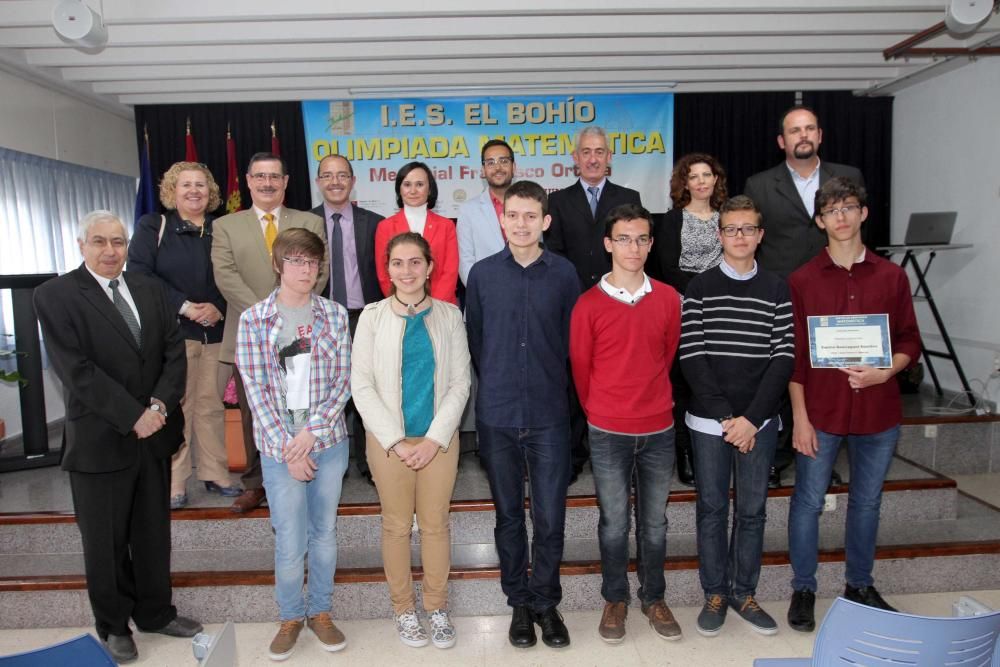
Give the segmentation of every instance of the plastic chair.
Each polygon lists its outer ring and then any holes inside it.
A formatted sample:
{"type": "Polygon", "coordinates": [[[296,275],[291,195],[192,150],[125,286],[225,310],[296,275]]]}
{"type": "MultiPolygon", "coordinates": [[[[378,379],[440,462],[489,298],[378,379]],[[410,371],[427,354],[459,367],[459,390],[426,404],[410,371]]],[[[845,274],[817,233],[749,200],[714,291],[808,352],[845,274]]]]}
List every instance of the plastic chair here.
{"type": "Polygon", "coordinates": [[[1000,667],[1000,655],[997,651],[997,641],[1000,630],[1000,611],[969,617],[929,617],[884,611],[839,598],[832,605],[817,634],[812,658],[762,658],[754,660],[754,667],[819,667],[853,665],[863,665],[867,667],[1000,667]]]}
{"type": "Polygon", "coordinates": [[[92,634],[83,634],[69,640],[50,646],[21,653],[0,657],[0,667],[50,667],[54,665],[72,665],[76,667],[113,667],[117,664],[99,641],[92,634]]]}

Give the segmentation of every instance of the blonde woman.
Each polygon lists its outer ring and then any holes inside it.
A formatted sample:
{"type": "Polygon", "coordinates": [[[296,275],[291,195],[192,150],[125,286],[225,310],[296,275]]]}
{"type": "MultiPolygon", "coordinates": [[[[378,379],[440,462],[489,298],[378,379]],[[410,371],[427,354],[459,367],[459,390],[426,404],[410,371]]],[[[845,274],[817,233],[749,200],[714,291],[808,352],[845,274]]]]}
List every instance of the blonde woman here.
{"type": "Polygon", "coordinates": [[[384,259],[392,289],[389,298],[364,307],[354,339],[351,383],[354,400],[367,428],[367,457],[382,507],[382,554],[398,635],[404,644],[417,648],[432,642],[437,648],[450,648],[457,640],[447,607],[447,585],[450,568],[449,511],[459,458],[458,428],[470,390],[470,360],[462,314],[454,305],[431,297],[429,281],[434,268],[430,246],[420,234],[408,232],[389,239],[384,259]],[[419,525],[423,573],[423,605],[430,627],[430,636],[418,617],[411,573],[410,542],[414,511],[419,525]]]}

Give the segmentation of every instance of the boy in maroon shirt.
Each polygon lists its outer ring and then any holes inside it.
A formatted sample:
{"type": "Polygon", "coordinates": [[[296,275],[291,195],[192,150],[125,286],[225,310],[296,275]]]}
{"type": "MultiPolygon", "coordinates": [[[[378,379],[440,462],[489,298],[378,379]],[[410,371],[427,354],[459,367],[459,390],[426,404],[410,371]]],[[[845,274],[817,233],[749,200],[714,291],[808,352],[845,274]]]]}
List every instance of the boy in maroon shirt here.
{"type": "Polygon", "coordinates": [[[825,182],[815,197],[815,221],[826,233],[829,246],[788,278],[795,322],[795,368],[788,388],[794,416],[793,445],[796,452],[796,477],[788,523],[793,595],[787,617],[791,628],[808,633],[815,628],[814,607],[817,580],[818,520],[841,442],[846,438],[850,454],[850,484],[845,536],[845,599],[893,611],[874,587],[872,575],[883,483],[898,440],[902,410],[896,374],[914,362],[921,352],[919,330],[913,309],[909,282],[903,269],[865,249],[859,230],[868,214],[865,189],[847,178],[837,177],[825,182]],[[891,367],[855,366],[844,368],[812,368],[807,320],[808,316],[865,315],[887,314],[892,355],[891,367]]]}
{"type": "Polygon", "coordinates": [[[570,361],[576,389],[588,422],[591,462],[600,509],[599,537],[602,565],[602,595],[606,602],[598,633],[607,643],[621,643],[625,634],[625,621],[630,596],[627,578],[630,491],[634,472],[636,481],[638,598],[652,628],[662,639],[680,640],[681,630],[663,599],[665,590],[666,507],[674,462],[674,436],[669,371],[677,349],[680,331],[680,299],[674,288],[648,278],[642,271],[652,243],[650,213],[638,204],[624,204],[612,210],[606,219],[604,244],[612,259],[612,271],[581,296],[572,313],[570,329],[570,361]]]}

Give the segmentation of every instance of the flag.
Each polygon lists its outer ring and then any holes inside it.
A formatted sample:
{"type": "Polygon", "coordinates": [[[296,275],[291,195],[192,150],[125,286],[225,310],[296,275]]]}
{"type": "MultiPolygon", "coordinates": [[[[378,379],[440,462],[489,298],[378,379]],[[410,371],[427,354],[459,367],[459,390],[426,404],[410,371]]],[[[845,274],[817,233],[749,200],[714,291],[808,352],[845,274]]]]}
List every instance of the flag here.
{"type": "Polygon", "coordinates": [[[190,162],[199,162],[196,148],[194,138],[191,132],[191,123],[190,118],[187,118],[186,123],[186,146],[185,161],[190,162]]]}
{"type": "Polygon", "coordinates": [[[154,193],[154,185],[149,156],[149,144],[148,131],[144,126],[144,139],[140,154],[140,175],[135,205],[133,225],[138,222],[142,215],[155,212],[156,208],[154,193]]]}
{"type": "Polygon", "coordinates": [[[226,139],[227,159],[226,198],[226,207],[227,213],[233,213],[242,209],[241,197],[236,155],[236,147],[229,128],[227,124],[227,135],[226,139]]]}
{"type": "Polygon", "coordinates": [[[280,143],[276,131],[276,125],[274,120],[272,120],[271,127],[272,136],[271,139],[271,151],[274,155],[281,156],[280,147],[280,143]]]}

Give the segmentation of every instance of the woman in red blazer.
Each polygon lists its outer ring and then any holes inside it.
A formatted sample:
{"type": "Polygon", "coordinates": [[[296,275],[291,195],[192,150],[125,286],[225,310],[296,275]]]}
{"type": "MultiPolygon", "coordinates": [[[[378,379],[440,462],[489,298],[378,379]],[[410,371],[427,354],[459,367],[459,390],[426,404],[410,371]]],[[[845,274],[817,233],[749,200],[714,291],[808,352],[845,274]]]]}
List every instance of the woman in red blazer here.
{"type": "Polygon", "coordinates": [[[425,238],[430,246],[435,270],[430,285],[430,297],[457,305],[456,292],[458,276],[458,247],[454,221],[429,211],[436,205],[438,193],[436,182],[429,167],[421,162],[414,161],[407,164],[398,172],[395,181],[395,188],[397,203],[401,210],[380,222],[376,231],[375,240],[376,267],[381,290],[388,297],[391,293],[386,257],[388,242],[396,235],[407,232],[416,232],[425,238]]]}

